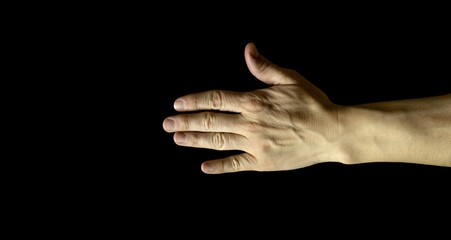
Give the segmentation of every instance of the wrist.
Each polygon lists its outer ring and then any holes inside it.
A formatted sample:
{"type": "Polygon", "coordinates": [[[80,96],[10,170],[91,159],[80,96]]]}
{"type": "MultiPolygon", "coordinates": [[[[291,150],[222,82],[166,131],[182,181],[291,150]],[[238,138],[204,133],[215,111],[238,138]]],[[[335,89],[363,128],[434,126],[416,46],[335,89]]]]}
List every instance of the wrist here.
{"type": "Polygon", "coordinates": [[[385,111],[362,105],[358,106],[343,106],[339,108],[339,143],[341,151],[341,157],[340,161],[345,164],[353,164],[375,162],[397,162],[402,160],[408,158],[409,143],[404,139],[409,139],[408,132],[403,124],[404,115],[402,111],[385,111]]]}

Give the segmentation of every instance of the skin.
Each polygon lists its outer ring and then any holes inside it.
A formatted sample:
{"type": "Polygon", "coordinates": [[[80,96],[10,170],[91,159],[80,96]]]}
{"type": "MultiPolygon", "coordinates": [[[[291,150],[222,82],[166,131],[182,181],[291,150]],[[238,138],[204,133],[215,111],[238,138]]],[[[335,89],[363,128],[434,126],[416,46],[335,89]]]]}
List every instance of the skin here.
{"type": "Polygon", "coordinates": [[[257,79],[269,85],[268,88],[247,92],[237,92],[214,90],[182,96],[174,102],[174,108],[182,114],[167,117],[163,122],[164,131],[174,134],[174,142],[180,146],[212,149],[217,150],[241,150],[241,154],[203,162],[201,166],[202,171],[209,174],[216,174],[243,171],[276,171],[298,169],[325,162],[337,162],[345,164],[352,164],[376,162],[398,162],[451,167],[451,94],[435,97],[383,102],[352,106],[344,106],[332,103],[325,94],[296,71],[280,67],[259,54],[253,43],[247,43],[244,54],[248,69],[257,79]]]}

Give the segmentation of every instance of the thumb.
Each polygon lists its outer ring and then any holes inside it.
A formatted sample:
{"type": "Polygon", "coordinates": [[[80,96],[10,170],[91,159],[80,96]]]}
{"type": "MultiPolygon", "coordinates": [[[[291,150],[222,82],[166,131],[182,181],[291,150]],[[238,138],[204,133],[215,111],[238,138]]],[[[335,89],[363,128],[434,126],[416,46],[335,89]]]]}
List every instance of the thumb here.
{"type": "Polygon", "coordinates": [[[295,79],[290,78],[288,74],[285,73],[286,70],[278,66],[270,61],[260,54],[256,48],[254,43],[248,43],[245,48],[245,60],[248,68],[253,75],[258,79],[270,85],[292,84],[296,83],[295,79]]]}

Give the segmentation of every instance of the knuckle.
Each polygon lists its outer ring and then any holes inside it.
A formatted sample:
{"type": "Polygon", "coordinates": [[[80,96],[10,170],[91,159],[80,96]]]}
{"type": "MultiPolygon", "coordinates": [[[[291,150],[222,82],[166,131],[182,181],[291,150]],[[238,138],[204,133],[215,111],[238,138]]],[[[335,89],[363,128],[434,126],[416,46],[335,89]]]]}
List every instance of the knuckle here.
{"type": "Polygon", "coordinates": [[[266,60],[264,61],[259,65],[256,67],[258,67],[258,71],[262,72],[266,72],[272,65],[270,61],[266,60]]]}
{"type": "Polygon", "coordinates": [[[204,119],[203,123],[204,129],[208,131],[213,129],[214,116],[213,114],[209,112],[205,112],[204,114],[204,118],[202,119],[204,119]]]}
{"type": "Polygon", "coordinates": [[[249,132],[255,133],[259,133],[264,130],[263,127],[261,123],[256,121],[251,121],[247,120],[249,121],[245,121],[243,125],[244,127],[243,129],[249,132]]]}
{"type": "Polygon", "coordinates": [[[261,153],[266,154],[270,154],[273,150],[274,147],[272,142],[270,141],[263,141],[259,147],[261,153]]]}
{"type": "Polygon", "coordinates": [[[222,150],[225,148],[225,135],[221,133],[214,133],[212,137],[212,145],[215,149],[222,150]]]}
{"type": "Polygon", "coordinates": [[[246,111],[254,113],[262,111],[268,105],[264,99],[262,99],[262,97],[255,94],[250,94],[245,101],[244,100],[243,106],[246,111]]]}
{"type": "Polygon", "coordinates": [[[228,163],[230,163],[230,167],[232,171],[239,171],[241,169],[242,165],[238,157],[236,156],[231,156],[230,162],[228,163]]]}
{"type": "Polygon", "coordinates": [[[209,102],[209,107],[214,110],[219,110],[222,108],[223,102],[224,96],[223,98],[223,93],[219,91],[212,91],[210,95],[209,102]]]}

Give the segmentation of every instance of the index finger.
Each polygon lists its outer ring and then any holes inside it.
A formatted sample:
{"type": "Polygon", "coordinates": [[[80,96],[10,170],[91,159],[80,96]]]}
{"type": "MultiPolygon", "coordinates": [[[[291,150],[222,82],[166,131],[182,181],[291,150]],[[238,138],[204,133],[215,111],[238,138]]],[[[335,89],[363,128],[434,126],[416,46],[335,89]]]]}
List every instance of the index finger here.
{"type": "Polygon", "coordinates": [[[175,110],[180,111],[213,110],[224,111],[240,113],[243,111],[243,104],[245,101],[246,97],[245,93],[236,92],[221,90],[211,90],[203,92],[196,93],[183,96],[179,98],[174,102],[174,106],[175,110]]]}

